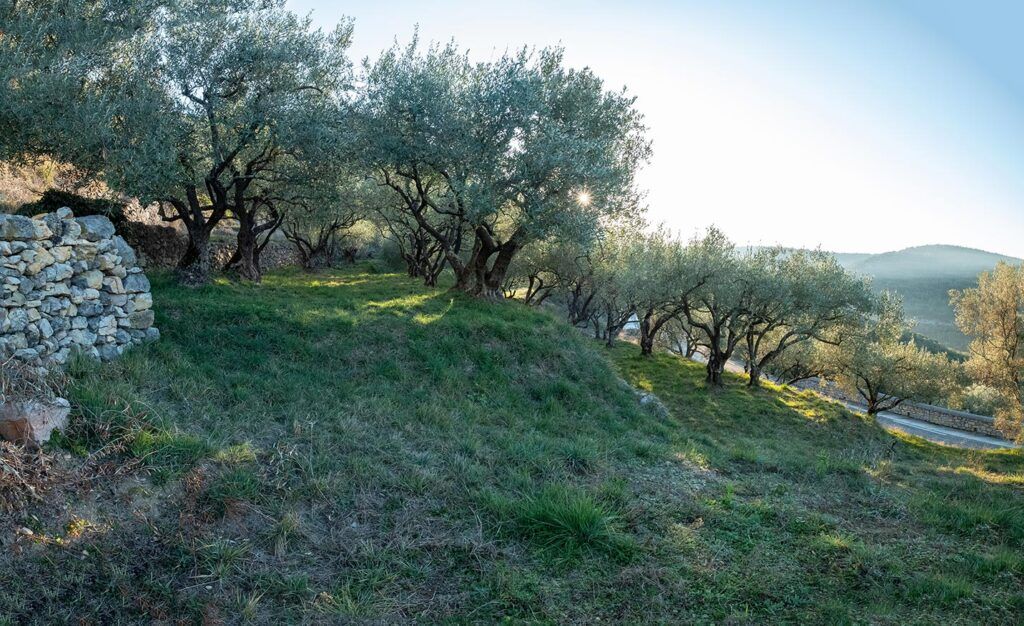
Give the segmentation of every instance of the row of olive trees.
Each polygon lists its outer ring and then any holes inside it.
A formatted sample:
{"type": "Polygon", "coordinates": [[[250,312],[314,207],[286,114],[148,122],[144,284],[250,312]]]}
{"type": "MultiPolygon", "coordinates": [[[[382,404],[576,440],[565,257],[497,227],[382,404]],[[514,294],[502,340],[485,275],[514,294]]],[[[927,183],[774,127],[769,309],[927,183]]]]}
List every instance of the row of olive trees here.
{"type": "Polygon", "coordinates": [[[874,297],[867,282],[847,273],[829,253],[769,248],[741,252],[717,229],[684,243],[663,230],[648,231],[634,222],[607,228],[588,246],[551,239],[526,249],[504,285],[505,293],[531,304],[557,303],[574,325],[591,329],[610,345],[629,323],[637,325],[641,355],[649,355],[658,344],[689,358],[701,354],[710,386],[721,385],[726,364],[735,358],[744,362],[750,386],[758,386],[765,373],[785,383],[818,378],[833,380],[863,399],[871,413],[893,408],[907,399],[933,400],[948,391],[952,370],[945,356],[932,354],[906,339],[910,325],[905,319],[899,301],[890,296],[874,297]]]}
{"type": "Polygon", "coordinates": [[[639,210],[633,181],[637,169],[650,152],[633,98],[621,92],[608,90],[591,71],[565,68],[561,50],[521,51],[487,63],[473,63],[453,45],[432,46],[422,51],[415,40],[408,47],[390,49],[377,62],[367,65],[354,107],[355,155],[372,180],[391,194],[384,211],[391,228],[411,243],[404,251],[417,261],[411,269],[423,274],[428,283],[436,279],[436,268],[442,259],[454,275],[455,289],[487,297],[499,297],[511,264],[525,247],[542,240],[587,243],[603,220],[619,218],[639,210]]]}
{"type": "Polygon", "coordinates": [[[230,261],[244,278],[260,279],[259,254],[279,228],[312,264],[331,250],[338,232],[360,218],[372,217],[400,247],[412,273],[434,284],[445,266],[454,273],[457,288],[476,295],[498,296],[510,264],[526,245],[544,239],[587,241],[602,220],[637,211],[634,173],[650,152],[632,96],[608,89],[591,71],[566,68],[559,49],[523,50],[486,63],[473,63],[455,45],[395,47],[355,72],[347,55],[353,25],[347,19],[331,32],[321,31],[286,8],[283,0],[84,0],[74,4],[56,0],[6,0],[0,4],[0,123],[0,158],[46,155],[91,171],[119,193],[159,204],[162,219],[183,225],[189,245],[178,267],[183,283],[207,283],[211,273],[210,237],[216,227],[230,217],[239,221],[237,251],[230,261]]]}
{"type": "Polygon", "coordinates": [[[286,9],[283,0],[17,0],[0,0],[0,158],[47,155],[93,173],[119,193],[158,203],[163,219],[182,224],[190,242],[178,266],[181,281],[198,285],[210,280],[210,235],[227,217],[238,220],[237,248],[229,263],[244,278],[260,280],[260,255],[278,229],[297,247],[307,267],[323,266],[333,257],[339,233],[363,218],[372,220],[395,244],[410,274],[433,286],[447,268],[457,289],[486,298],[515,294],[532,304],[559,301],[572,322],[611,343],[633,320],[639,325],[641,353],[650,354],[658,342],[672,344],[689,357],[702,352],[710,384],[719,385],[728,360],[742,356],[754,386],[766,371],[786,378],[802,368],[819,376],[832,372],[864,397],[873,411],[927,391],[922,373],[932,364],[925,352],[902,339],[906,324],[890,303],[872,300],[865,284],[847,275],[829,254],[768,249],[742,254],[717,230],[687,243],[643,226],[633,176],[651,152],[641,117],[627,93],[609,90],[591,71],[565,68],[560,49],[512,52],[487,63],[474,63],[455,46],[396,46],[355,72],[347,55],[353,24],[346,20],[327,33],[286,9]]]}

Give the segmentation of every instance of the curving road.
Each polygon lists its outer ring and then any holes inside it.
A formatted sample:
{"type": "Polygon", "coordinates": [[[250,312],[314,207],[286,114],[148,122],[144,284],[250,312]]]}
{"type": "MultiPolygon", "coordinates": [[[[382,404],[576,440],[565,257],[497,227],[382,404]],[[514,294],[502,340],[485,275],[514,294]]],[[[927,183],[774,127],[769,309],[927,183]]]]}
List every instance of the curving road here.
{"type": "MultiPolygon", "coordinates": [[[[877,422],[885,428],[891,430],[896,430],[940,444],[963,448],[988,450],[1011,449],[1019,449],[1021,445],[1005,440],[934,424],[889,412],[883,411],[876,415],[877,422]]],[[[866,413],[866,407],[849,402],[841,402],[850,410],[859,413],[866,413]]],[[[745,372],[741,364],[730,361],[727,365],[727,369],[736,373],[745,372]]],[[[702,354],[692,360],[703,363],[702,354]]],[[[823,396],[826,399],[836,401],[840,400],[823,396]]]]}
{"type": "MultiPolygon", "coordinates": [[[[1022,447],[1006,440],[991,437],[977,433],[963,431],[883,411],[876,415],[876,421],[886,429],[896,430],[928,440],[936,443],[963,448],[992,450],[1003,449],[1014,449],[1022,447]]],[[[865,413],[867,408],[848,402],[843,403],[849,410],[860,413],[865,413]]]]}

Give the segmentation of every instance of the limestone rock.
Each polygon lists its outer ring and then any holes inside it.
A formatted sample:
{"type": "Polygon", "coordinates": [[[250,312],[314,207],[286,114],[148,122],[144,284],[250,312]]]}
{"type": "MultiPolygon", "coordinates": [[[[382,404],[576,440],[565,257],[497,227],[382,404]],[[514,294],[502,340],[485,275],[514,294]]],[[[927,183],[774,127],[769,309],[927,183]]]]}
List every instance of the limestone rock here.
{"type": "Polygon", "coordinates": [[[150,283],[147,277],[143,274],[129,274],[123,282],[124,290],[128,293],[148,293],[151,289],[150,283]]]}
{"type": "Polygon", "coordinates": [[[0,437],[12,442],[41,444],[49,440],[53,431],[65,428],[70,411],[70,404],[65,399],[58,399],[52,403],[35,400],[16,402],[7,402],[0,405],[0,437]]]}
{"type": "Polygon", "coordinates": [[[33,239],[35,234],[35,227],[32,219],[23,216],[0,214],[0,239],[8,241],[29,239],[33,239]]]}
{"type": "Polygon", "coordinates": [[[145,330],[153,325],[155,317],[152,309],[146,309],[148,310],[134,312],[128,316],[131,328],[139,330],[145,330]]]}
{"type": "Polygon", "coordinates": [[[137,266],[137,258],[136,254],[129,244],[120,236],[114,236],[112,239],[116,253],[121,257],[123,266],[132,267],[137,266]]]}
{"type": "Polygon", "coordinates": [[[113,237],[115,233],[115,228],[113,224],[107,217],[99,215],[93,215],[76,218],[76,221],[81,228],[81,237],[91,242],[98,242],[113,237]]]}

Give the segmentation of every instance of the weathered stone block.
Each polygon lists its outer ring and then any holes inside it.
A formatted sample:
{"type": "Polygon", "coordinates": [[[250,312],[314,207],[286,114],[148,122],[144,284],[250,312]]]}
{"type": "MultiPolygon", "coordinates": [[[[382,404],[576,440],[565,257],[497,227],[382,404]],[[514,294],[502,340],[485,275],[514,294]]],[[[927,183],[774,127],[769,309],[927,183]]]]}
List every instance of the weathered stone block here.
{"type": "Polygon", "coordinates": [[[8,241],[17,240],[33,239],[36,231],[33,220],[24,216],[0,214],[0,239],[8,241]]]}
{"type": "Polygon", "coordinates": [[[137,273],[128,275],[123,282],[125,292],[130,293],[139,293],[148,292],[152,289],[149,281],[145,274],[137,273]]]}
{"type": "Polygon", "coordinates": [[[34,400],[18,402],[7,402],[0,405],[0,436],[9,441],[20,443],[44,443],[49,440],[54,430],[65,429],[70,411],[70,404],[65,399],[58,399],[51,403],[34,400]]]}
{"type": "Polygon", "coordinates": [[[113,224],[107,217],[98,215],[80,217],[75,220],[81,228],[81,237],[91,242],[96,242],[113,237],[115,233],[115,228],[113,224]]]}
{"type": "Polygon", "coordinates": [[[151,309],[141,311],[137,311],[129,315],[128,318],[131,328],[136,329],[145,329],[152,326],[155,318],[154,313],[151,309]]]}
{"type": "Polygon", "coordinates": [[[90,270],[80,274],[73,279],[73,284],[82,288],[100,290],[103,286],[104,274],[98,270],[90,270]]]}

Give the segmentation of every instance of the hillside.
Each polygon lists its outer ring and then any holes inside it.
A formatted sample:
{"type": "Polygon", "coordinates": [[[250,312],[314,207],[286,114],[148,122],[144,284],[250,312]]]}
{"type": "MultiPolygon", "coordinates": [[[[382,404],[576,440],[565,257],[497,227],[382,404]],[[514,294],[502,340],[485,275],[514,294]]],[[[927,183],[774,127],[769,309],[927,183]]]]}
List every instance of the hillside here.
{"type": "Polygon", "coordinates": [[[154,297],[163,339],[106,366],[77,363],[71,373],[75,428],[53,448],[53,475],[62,476],[43,502],[2,517],[0,623],[221,622],[277,623],[363,621],[596,623],[679,622],[1015,622],[1024,610],[1024,460],[1019,453],[969,453],[896,436],[815,396],[786,389],[749,390],[733,377],[719,393],[703,389],[701,366],[665,355],[643,360],[628,343],[608,352],[544,310],[466,299],[366,265],[319,275],[276,273],[258,287],[221,282],[201,289],[179,288],[167,277],[154,276],[154,297]],[[644,403],[620,377],[660,398],[667,409],[644,403]]]}
{"type": "Polygon", "coordinates": [[[968,340],[956,327],[953,312],[949,305],[948,290],[969,288],[976,285],[978,274],[993,268],[1000,262],[1019,264],[1021,259],[969,248],[945,245],[930,245],[879,254],[837,254],[837,259],[849,270],[871,277],[876,290],[892,290],[903,296],[906,313],[917,321],[916,332],[936,340],[953,349],[963,351],[967,349],[968,340]]]}

